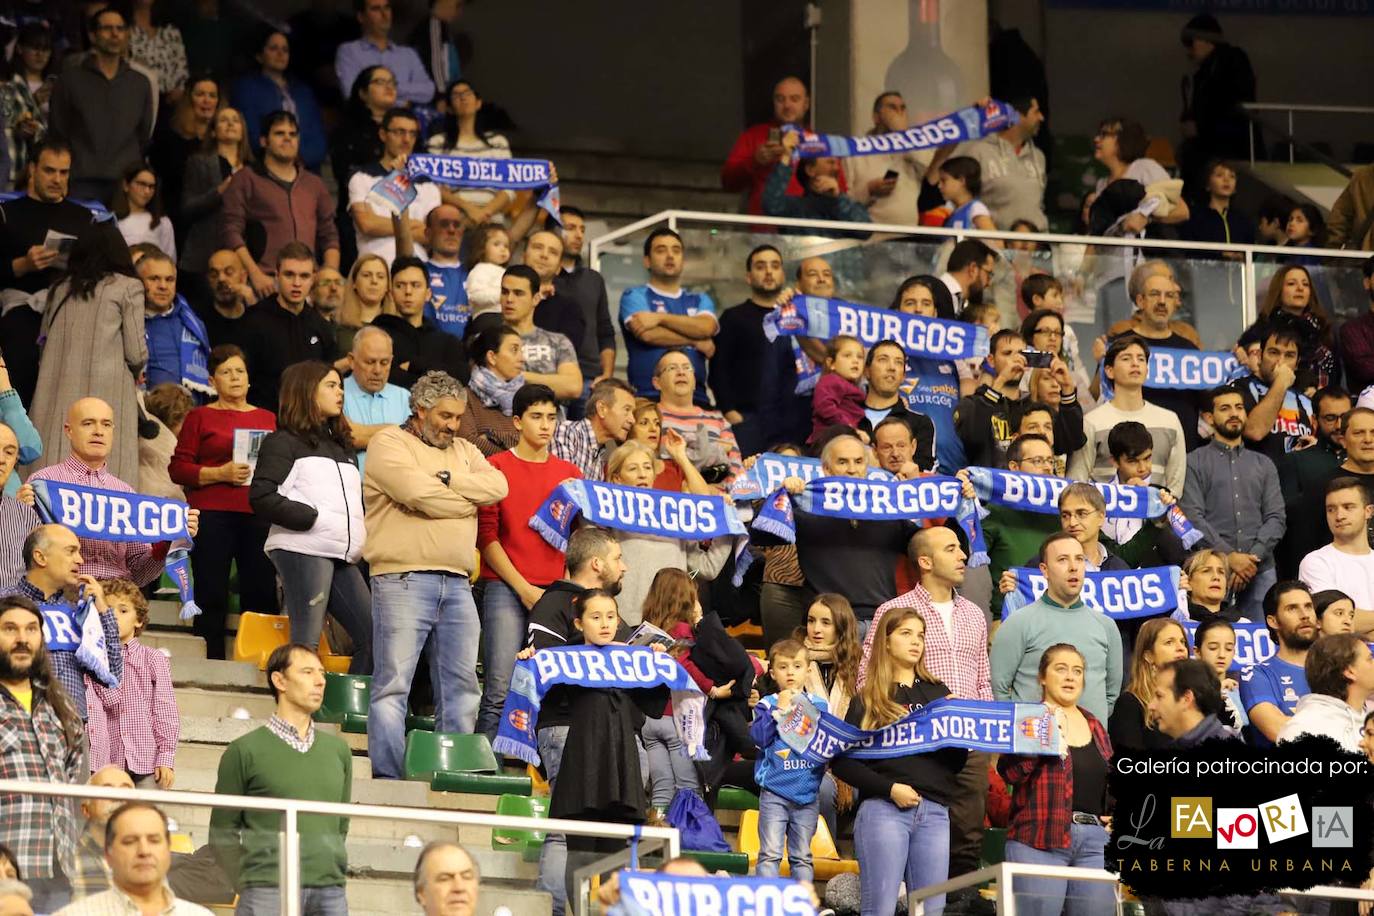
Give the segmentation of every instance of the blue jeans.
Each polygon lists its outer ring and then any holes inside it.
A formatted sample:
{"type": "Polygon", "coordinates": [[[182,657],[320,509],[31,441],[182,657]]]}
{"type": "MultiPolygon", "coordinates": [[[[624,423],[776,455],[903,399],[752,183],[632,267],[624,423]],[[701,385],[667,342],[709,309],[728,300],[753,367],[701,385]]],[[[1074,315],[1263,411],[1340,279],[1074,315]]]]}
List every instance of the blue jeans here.
{"type": "MultiPolygon", "coordinates": [[[[563,916],[566,908],[566,885],[565,878],[567,854],[566,834],[546,833],[539,860],[540,873],[535,887],[551,894],[552,916],[563,916]]],[[[570,726],[551,726],[537,730],[538,753],[543,764],[551,793],[558,777],[564,747],[570,726]]]]}
{"type": "MultiPolygon", "coordinates": [[[[945,806],[926,798],[913,808],[901,809],[887,799],[871,798],[861,802],[854,826],[855,848],[860,867],[861,916],[890,916],[896,910],[901,882],[905,881],[909,892],[945,881],[948,877],[949,841],[949,815],[945,806]]],[[[926,914],[937,916],[943,912],[944,894],[926,900],[926,914]]]]}
{"type": "Polygon", "coordinates": [[[435,699],[436,729],[443,733],[472,733],[480,694],[476,671],[480,624],[467,577],[431,572],[410,572],[372,577],[373,650],[375,662],[367,727],[369,752],[374,778],[403,778],[406,706],[415,671],[427,639],[433,639],[429,660],[435,699]]]}
{"type": "MultiPolygon", "coordinates": [[[[347,916],[348,910],[345,886],[303,887],[301,895],[301,916],[347,916]]],[[[273,886],[254,886],[240,889],[235,916],[277,916],[281,911],[279,888],[273,886]]]]}
{"type": "Polygon", "coordinates": [[[508,691],[517,654],[526,643],[528,612],[512,588],[501,580],[488,580],[485,587],[481,625],[482,647],[484,669],[483,690],[475,729],[494,741],[508,691]]]}
{"type": "Polygon", "coordinates": [[[371,641],[372,637],[371,598],[358,566],[340,561],[276,548],[267,553],[282,581],[286,614],[290,617],[290,641],[314,648],[318,646],[327,611],[343,625],[353,642],[354,647],[349,674],[372,674],[371,641]]]}
{"type": "Polygon", "coordinates": [[[650,788],[650,801],[652,806],[666,812],[676,791],[683,788],[699,789],[696,769],[693,762],[683,751],[682,743],[672,716],[665,715],[660,718],[647,718],[640,734],[648,763],[646,772],[650,788]]]}
{"type": "Polygon", "coordinates": [[[1249,585],[1236,596],[1235,605],[1240,609],[1247,620],[1254,622],[1264,622],[1263,600],[1269,589],[1277,583],[1277,570],[1271,563],[1267,568],[1261,567],[1249,585]]]}
{"type": "Polygon", "coordinates": [[[791,877],[800,881],[812,881],[814,874],[810,844],[816,830],[819,814],[818,802],[814,800],[808,804],[799,804],[765,789],[760,789],[758,826],[760,847],[756,875],[760,877],[778,877],[785,839],[791,877]]]}
{"type": "MultiPolygon", "coordinates": [[[[1026,916],[1059,916],[1061,910],[1068,916],[1095,916],[1116,912],[1116,894],[1112,885],[1100,882],[1069,881],[1065,879],[1018,877],[1014,883],[1017,913],[1026,916]]],[[[1068,848],[1060,850],[1042,850],[1011,839],[1006,842],[1005,858],[1008,862],[1103,869],[1104,865],[1104,851],[1108,836],[1106,829],[1100,826],[1071,823],[1071,842],[1068,848]]]]}

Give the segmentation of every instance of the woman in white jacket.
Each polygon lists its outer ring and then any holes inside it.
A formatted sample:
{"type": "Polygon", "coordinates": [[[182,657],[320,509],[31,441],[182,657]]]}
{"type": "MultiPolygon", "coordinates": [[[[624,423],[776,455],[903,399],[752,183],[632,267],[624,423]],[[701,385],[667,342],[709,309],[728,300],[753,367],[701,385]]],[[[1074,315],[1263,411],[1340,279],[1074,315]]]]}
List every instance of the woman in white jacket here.
{"type": "Polygon", "coordinates": [[[317,647],[327,611],[343,625],[354,643],[350,674],[371,674],[371,597],[357,564],[365,541],[361,479],[347,421],[343,415],[343,390],[339,374],[325,363],[310,361],[288,366],[281,378],[277,431],[263,438],[251,484],[250,501],[253,511],[271,524],[265,548],[282,581],[291,642],[317,647]]]}
{"type": "MultiPolygon", "coordinates": [[[[711,581],[725,566],[735,539],[727,537],[705,542],[617,531],[627,569],[618,600],[621,618],[631,627],[642,622],[642,606],[655,574],[664,567],[683,570],[699,580],[711,581]]],[[[655,460],[652,451],[640,441],[629,441],[615,449],[607,461],[607,480],[612,483],[651,489],[655,478],[655,460]]]]}

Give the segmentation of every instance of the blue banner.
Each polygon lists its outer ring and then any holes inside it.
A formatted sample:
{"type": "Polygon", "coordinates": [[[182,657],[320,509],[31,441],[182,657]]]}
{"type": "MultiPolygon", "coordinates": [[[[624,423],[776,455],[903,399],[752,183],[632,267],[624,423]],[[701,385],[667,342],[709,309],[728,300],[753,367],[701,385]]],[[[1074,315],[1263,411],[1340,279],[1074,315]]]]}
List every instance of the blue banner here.
{"type": "MultiPolygon", "coordinates": [[[[1180,567],[1171,566],[1127,570],[1086,572],[1080,599],[1088,606],[1115,620],[1156,617],[1177,613],[1187,616],[1187,594],[1179,588],[1181,573],[1180,567]]],[[[1046,591],[1047,581],[1037,568],[1020,567],[1008,570],[1016,577],[1016,589],[1004,596],[1002,608],[1003,619],[1022,607],[1035,601],[1046,591]]]]}
{"type": "Polygon", "coordinates": [[[1044,704],[1001,702],[961,699],[942,699],[929,703],[899,721],[881,729],[866,731],[818,708],[803,697],[798,699],[777,725],[779,734],[791,749],[812,764],[821,765],[840,755],[858,759],[887,759],[951,748],[1026,755],[1060,755],[1062,739],[1052,713],[1044,704]]]}
{"type": "Polygon", "coordinates": [[[769,340],[791,335],[830,340],[839,335],[849,335],[859,340],[866,348],[887,340],[896,341],[908,355],[930,359],[955,360],[986,356],[989,351],[989,336],[985,327],[964,322],[925,317],[831,298],[798,295],[769,312],[763,319],[763,331],[769,340]]]}
{"type": "Polygon", "coordinates": [[[601,527],[628,532],[697,541],[747,534],[734,508],[725,496],[705,496],[577,479],[571,479],[556,487],[528,524],[557,550],[565,550],[575,519],[580,515],[586,521],[601,527]]]}
{"type": "Polygon", "coordinates": [[[559,188],[553,177],[551,161],[539,159],[498,159],[467,157],[422,153],[415,153],[408,158],[406,175],[410,178],[423,177],[440,184],[456,187],[501,190],[532,190],[536,192],[536,204],[561,225],[559,188]]]}
{"type": "MultiPolygon", "coordinates": [[[[1240,365],[1232,353],[1181,348],[1157,348],[1151,347],[1145,388],[1206,391],[1227,384],[1248,375],[1248,369],[1240,365]]],[[[1113,387],[1110,381],[1098,367],[1104,401],[1112,397],[1113,387]]]]}
{"type": "MultiPolygon", "coordinates": [[[[820,459],[797,456],[787,456],[766,452],[757,456],[754,464],[731,484],[730,496],[737,501],[747,501],[760,499],[778,489],[787,477],[796,477],[806,482],[823,477],[824,473],[820,459]]],[[[867,479],[891,481],[897,479],[889,471],[876,467],[869,467],[867,479]]]]}
{"type": "MultiPolygon", "coordinates": [[[[1236,638],[1235,655],[1233,662],[1233,667],[1241,668],[1265,662],[1276,654],[1277,649],[1266,625],[1247,621],[1232,623],[1236,638]]],[[[1188,619],[1182,621],[1191,646],[1196,644],[1195,636],[1200,622],[1188,619]]]]}
{"type": "Polygon", "coordinates": [[[622,907],[625,916],[817,916],[811,887],[795,880],[752,877],[700,877],[628,870],[618,873],[622,907]]]}
{"type": "Polygon", "coordinates": [[[536,734],[539,712],[543,699],[551,688],[562,684],[590,688],[611,688],[634,689],[666,687],[670,690],[674,721],[686,755],[695,759],[706,759],[704,714],[706,697],[684,668],[670,655],[646,646],[599,646],[584,645],[541,649],[529,658],[516,661],[493,749],[497,753],[516,757],[536,766],[540,765],[536,734]]]}
{"type": "Polygon", "coordinates": [[[1011,105],[990,99],[987,105],[966,107],[921,124],[914,125],[902,131],[854,136],[819,134],[790,127],[783,128],[799,133],[802,137],[795,154],[796,158],[848,157],[896,153],[936,148],[979,139],[1003,131],[1019,122],[1019,114],[1011,105]]]}
{"type": "Polygon", "coordinates": [[[94,612],[93,600],[84,594],[84,588],[76,609],[64,604],[40,604],[47,649],[51,652],[70,652],[75,654],[78,662],[87,672],[104,686],[111,689],[118,687],[119,681],[110,670],[104,631],[98,612],[94,612]]]}
{"type": "MultiPolygon", "coordinates": [[[[979,502],[1015,510],[1057,515],[1059,499],[1063,491],[1075,481],[1060,477],[989,468],[971,467],[968,471],[979,502]]],[[[1155,519],[1164,516],[1183,542],[1185,549],[1189,549],[1202,538],[1202,533],[1195,529],[1176,505],[1165,505],[1155,487],[1093,482],[1104,498],[1107,518],[1155,519]]]]}
{"type": "Polygon", "coordinates": [[[823,477],[808,482],[803,492],[794,496],[784,489],[779,489],[767,498],[753,522],[753,527],[789,542],[796,542],[794,509],[824,517],[876,521],[898,521],[937,518],[955,518],[967,537],[970,547],[968,565],[973,566],[985,565],[988,560],[979,522],[976,501],[962,497],[962,481],[952,477],[932,476],[905,481],[879,481],[845,477],[823,477]]]}

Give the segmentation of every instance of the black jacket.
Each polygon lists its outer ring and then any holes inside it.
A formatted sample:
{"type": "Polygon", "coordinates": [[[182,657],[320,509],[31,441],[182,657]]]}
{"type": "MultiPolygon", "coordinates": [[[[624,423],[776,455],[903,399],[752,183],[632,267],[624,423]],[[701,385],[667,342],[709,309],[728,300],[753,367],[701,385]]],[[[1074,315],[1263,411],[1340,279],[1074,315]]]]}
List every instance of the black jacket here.
{"type": "Polygon", "coordinates": [[[462,339],[438,328],[431,320],[425,318],[417,329],[400,315],[381,315],[372,321],[373,325],[387,332],[393,342],[393,361],[388,380],[392,384],[408,389],[429,370],[440,370],[466,384],[470,375],[470,365],[462,339]]]}
{"type": "MultiPolygon", "coordinates": [[[[1020,421],[1019,410],[1022,401],[1013,401],[989,385],[983,384],[971,395],[961,400],[956,411],[955,426],[964,445],[967,466],[997,468],[1004,467],[1007,447],[1015,436],[1020,421]]],[[[1087,442],[1083,427],[1083,412],[1075,394],[1061,401],[1053,423],[1055,455],[1071,454],[1082,448],[1087,442]]]]}
{"type": "Polygon", "coordinates": [[[332,364],[340,355],[334,326],[308,305],[297,315],[280,306],[278,298],[263,301],[249,309],[244,317],[243,340],[250,382],[249,399],[256,406],[277,412],[280,378],[286,367],[301,361],[316,360],[332,364]]]}
{"type": "Polygon", "coordinates": [[[581,311],[585,330],[581,340],[572,340],[579,357],[579,363],[585,377],[589,379],[601,374],[600,351],[616,349],[615,327],[609,313],[608,298],[604,279],[599,272],[579,263],[570,271],[561,271],[555,278],[555,288],[558,294],[577,303],[581,311]]]}

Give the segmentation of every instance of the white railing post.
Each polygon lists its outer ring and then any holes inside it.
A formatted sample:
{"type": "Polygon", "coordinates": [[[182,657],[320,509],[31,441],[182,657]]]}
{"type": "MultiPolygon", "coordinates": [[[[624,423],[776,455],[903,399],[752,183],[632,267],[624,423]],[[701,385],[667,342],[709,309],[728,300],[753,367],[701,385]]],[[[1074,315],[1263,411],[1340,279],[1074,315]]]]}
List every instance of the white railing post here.
{"type": "Polygon", "coordinates": [[[1253,322],[1253,312],[1256,307],[1254,291],[1256,287],[1254,272],[1255,268],[1253,252],[1247,249],[1244,253],[1244,262],[1241,287],[1242,305],[1242,321],[1244,329],[1248,329],[1253,322]]]}
{"type": "Polygon", "coordinates": [[[1014,889],[1014,881],[1011,864],[1004,860],[999,866],[1000,874],[998,881],[999,887],[997,898],[997,910],[998,916],[1015,916],[1017,910],[1014,889]]]}
{"type": "Polygon", "coordinates": [[[286,806],[283,812],[283,833],[281,847],[281,854],[284,864],[280,895],[282,916],[301,916],[301,880],[298,823],[298,810],[292,802],[284,801],[286,806]]]}

